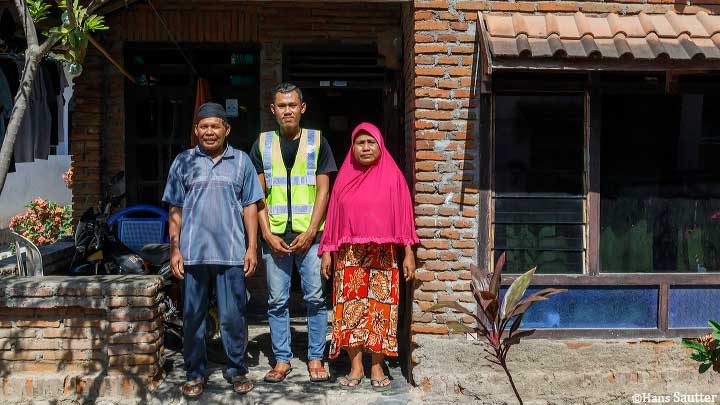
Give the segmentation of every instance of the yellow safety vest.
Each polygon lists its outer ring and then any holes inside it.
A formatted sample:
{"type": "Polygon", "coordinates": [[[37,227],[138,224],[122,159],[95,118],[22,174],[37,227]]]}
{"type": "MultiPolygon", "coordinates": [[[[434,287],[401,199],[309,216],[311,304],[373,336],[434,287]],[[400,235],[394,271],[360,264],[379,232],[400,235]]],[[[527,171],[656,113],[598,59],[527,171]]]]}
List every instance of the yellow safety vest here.
{"type": "MultiPolygon", "coordinates": [[[[283,159],[280,146],[280,136],[275,131],[261,132],[258,144],[262,158],[267,194],[266,200],[268,207],[271,232],[275,234],[284,234],[289,218],[292,225],[292,231],[298,233],[304,232],[309,228],[317,192],[316,183],[316,174],[320,143],[320,131],[311,129],[302,129],[298,151],[292,168],[290,172],[290,180],[288,184],[288,174],[283,159]],[[288,187],[290,191],[290,199],[288,199],[288,187]]],[[[325,221],[323,217],[319,230],[323,230],[325,221]]]]}

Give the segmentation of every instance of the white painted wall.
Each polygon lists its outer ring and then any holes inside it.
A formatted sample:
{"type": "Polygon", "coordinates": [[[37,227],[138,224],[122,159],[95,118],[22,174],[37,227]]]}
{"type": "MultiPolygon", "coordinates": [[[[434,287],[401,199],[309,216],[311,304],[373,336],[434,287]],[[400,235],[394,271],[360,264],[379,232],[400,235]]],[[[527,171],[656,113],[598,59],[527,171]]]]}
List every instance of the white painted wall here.
{"type": "Polygon", "coordinates": [[[71,190],[67,188],[62,178],[62,174],[67,170],[71,163],[71,155],[50,155],[47,160],[37,159],[33,162],[16,164],[16,172],[8,174],[4,189],[0,195],[0,229],[6,229],[12,216],[23,213],[26,209],[24,206],[34,199],[39,197],[48,200],[52,200],[64,205],[72,203],[72,195],[71,190]]]}

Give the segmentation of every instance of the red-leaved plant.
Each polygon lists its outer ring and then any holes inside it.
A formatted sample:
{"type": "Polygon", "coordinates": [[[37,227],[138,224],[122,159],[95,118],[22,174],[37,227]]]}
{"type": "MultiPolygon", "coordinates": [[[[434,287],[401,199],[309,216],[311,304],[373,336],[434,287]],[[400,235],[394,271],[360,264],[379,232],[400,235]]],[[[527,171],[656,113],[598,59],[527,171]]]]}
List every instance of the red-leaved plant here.
{"type": "Polygon", "coordinates": [[[535,303],[544,300],[551,295],[567,291],[566,289],[547,288],[521,299],[530,283],[536,268],[532,269],[515,279],[508,289],[502,302],[500,302],[501,273],[505,262],[505,252],[498,259],[493,272],[484,276],[478,275],[471,285],[472,291],[475,298],[480,316],[464,307],[457,302],[444,302],[433,305],[426,311],[433,311],[444,308],[450,308],[473,317],[477,323],[472,327],[456,321],[449,321],[445,324],[452,331],[456,332],[475,333],[484,337],[486,342],[491,347],[483,349],[489,354],[485,358],[492,363],[502,367],[519,402],[523,403],[507,365],[507,354],[512,345],[519,343],[520,339],[532,335],[535,329],[518,331],[525,312],[535,303]]]}

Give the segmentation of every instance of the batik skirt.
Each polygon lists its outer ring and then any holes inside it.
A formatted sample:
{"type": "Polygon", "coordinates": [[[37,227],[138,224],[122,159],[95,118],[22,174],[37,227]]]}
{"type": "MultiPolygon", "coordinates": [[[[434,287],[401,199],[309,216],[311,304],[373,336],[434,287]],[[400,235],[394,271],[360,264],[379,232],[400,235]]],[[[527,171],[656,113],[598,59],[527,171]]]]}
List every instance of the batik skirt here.
{"type": "Polygon", "coordinates": [[[397,335],[399,292],[399,274],[396,245],[391,244],[343,244],[335,255],[335,263],[333,298],[335,318],[330,349],[330,358],[336,358],[342,349],[357,347],[362,348],[364,352],[380,353],[390,356],[397,356],[397,335]]]}

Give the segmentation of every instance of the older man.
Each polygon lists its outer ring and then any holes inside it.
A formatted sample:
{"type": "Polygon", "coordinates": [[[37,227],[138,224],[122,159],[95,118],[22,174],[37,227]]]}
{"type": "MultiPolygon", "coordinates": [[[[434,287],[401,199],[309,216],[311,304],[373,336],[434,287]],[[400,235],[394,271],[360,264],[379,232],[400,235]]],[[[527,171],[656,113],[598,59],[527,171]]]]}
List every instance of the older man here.
{"type": "Polygon", "coordinates": [[[181,388],[186,397],[198,397],[203,393],[206,377],[206,364],[205,330],[208,311],[208,285],[213,279],[216,287],[221,334],[229,364],[223,375],[233,386],[233,390],[241,395],[253,389],[253,383],[246,377],[245,354],[247,338],[245,312],[247,302],[245,280],[255,272],[257,261],[257,202],[263,199],[264,195],[251,161],[245,153],[235,149],[226,142],[231,129],[227,122],[224,108],[220,104],[206,103],[199,107],[194,133],[198,138],[198,146],[178,155],[171,167],[163,199],[170,205],[169,229],[171,244],[171,267],[174,275],[184,281],[183,327],[184,337],[184,355],[187,380],[181,388]]]}

